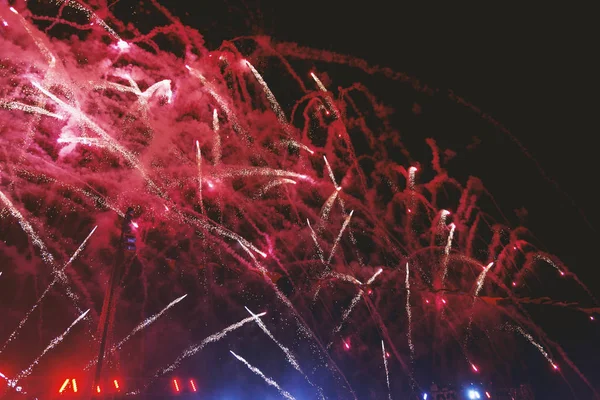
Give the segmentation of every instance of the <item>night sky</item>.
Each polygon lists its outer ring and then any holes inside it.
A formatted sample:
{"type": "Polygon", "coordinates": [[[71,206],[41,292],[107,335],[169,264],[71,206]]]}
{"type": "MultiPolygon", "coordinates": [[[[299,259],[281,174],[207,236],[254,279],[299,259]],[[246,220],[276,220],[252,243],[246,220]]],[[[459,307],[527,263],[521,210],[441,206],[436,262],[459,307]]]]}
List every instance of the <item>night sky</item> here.
{"type": "MultiPolygon", "coordinates": [[[[490,148],[499,145],[494,157],[474,156],[467,168],[470,173],[481,177],[498,202],[509,212],[523,206],[529,211],[525,222],[550,252],[559,255],[598,295],[600,288],[596,247],[599,239],[600,216],[595,193],[597,148],[592,144],[599,128],[591,99],[597,91],[592,65],[594,36],[590,10],[528,6],[480,5],[475,8],[431,5],[416,7],[413,3],[375,1],[354,3],[313,1],[289,2],[264,1],[209,3],[177,10],[183,21],[198,28],[205,37],[209,48],[233,37],[254,34],[265,34],[279,41],[291,41],[307,46],[357,56],[375,65],[387,66],[405,72],[442,91],[450,89],[492,115],[513,133],[534,159],[528,158],[503,132],[487,129],[480,139],[490,148]]],[[[581,314],[553,308],[540,307],[529,310],[543,321],[551,337],[562,343],[567,351],[582,368],[596,387],[600,379],[598,367],[600,329],[581,314]]],[[[549,374],[546,369],[523,379],[535,385],[538,398],[547,399],[570,396],[567,386],[549,374]]],[[[570,299],[571,293],[558,289],[554,298],[570,299]]],[[[454,132],[448,131],[447,143],[452,143],[454,132]]]]}
{"type": "MultiPolygon", "coordinates": [[[[211,2],[160,0],[166,7],[204,36],[208,50],[216,49],[225,40],[247,35],[268,35],[276,42],[294,42],[300,45],[351,55],[364,59],[370,64],[384,66],[407,73],[439,91],[433,98],[425,98],[403,83],[389,84],[384,78],[353,72],[332,66],[328,71],[333,88],[356,81],[364,82],[381,99],[398,111],[396,120],[415,158],[425,164],[430,163],[430,153],[423,141],[432,134],[443,148],[465,149],[477,131],[476,151],[462,152],[448,170],[463,182],[470,174],[480,177],[511,222],[529,227],[546,251],[556,255],[587,284],[595,295],[600,295],[600,283],[596,248],[600,239],[600,220],[594,188],[597,178],[595,137],[598,133],[598,124],[594,117],[595,73],[592,62],[595,50],[591,10],[574,10],[527,7],[503,8],[488,5],[477,8],[444,8],[378,1],[363,2],[317,1],[288,2],[276,0],[211,2]],[[523,150],[506,134],[448,98],[449,89],[501,122],[527,150],[523,150]],[[410,122],[401,120],[416,105],[421,108],[424,119],[412,116],[410,122]],[[515,212],[518,208],[528,210],[521,222],[515,212]]],[[[549,306],[527,306],[528,310],[553,340],[559,343],[596,389],[600,391],[599,346],[600,314],[593,323],[586,314],[549,306]]],[[[519,371],[527,370],[527,376],[511,377],[513,382],[528,382],[534,385],[538,399],[573,398],[567,383],[549,369],[537,350],[526,346],[519,371]]],[[[556,300],[579,301],[583,298],[565,286],[555,285],[541,291],[556,300]]],[[[182,375],[196,376],[206,369],[228,374],[223,365],[203,365],[201,355],[195,364],[182,368],[182,375]]],[[[277,77],[264,70],[265,78],[289,116],[287,94],[278,92],[277,77]]],[[[147,19],[141,14],[129,18],[134,24],[161,25],[165,20],[147,19]]],[[[576,382],[575,392],[580,393],[584,384],[571,372],[564,375],[567,382],[576,382]]],[[[115,4],[114,11],[119,18],[127,14],[129,1],[115,4]]],[[[240,387],[256,381],[247,376],[241,379],[240,387]]],[[[216,357],[217,350],[209,350],[205,358],[216,357]]],[[[590,300],[584,300],[583,307],[595,306],[590,300]]]]}

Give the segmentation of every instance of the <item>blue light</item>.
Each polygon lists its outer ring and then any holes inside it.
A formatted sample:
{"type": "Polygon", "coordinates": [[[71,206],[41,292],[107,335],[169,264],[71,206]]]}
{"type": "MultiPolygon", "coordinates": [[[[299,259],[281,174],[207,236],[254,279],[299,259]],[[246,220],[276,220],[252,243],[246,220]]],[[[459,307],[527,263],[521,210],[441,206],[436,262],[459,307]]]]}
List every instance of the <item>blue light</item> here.
{"type": "Polygon", "coordinates": [[[469,399],[473,400],[482,398],[479,392],[475,390],[469,390],[468,393],[469,399]]]}
{"type": "Polygon", "coordinates": [[[423,400],[427,400],[428,396],[427,392],[426,394],[425,392],[423,395],[423,400]]]}

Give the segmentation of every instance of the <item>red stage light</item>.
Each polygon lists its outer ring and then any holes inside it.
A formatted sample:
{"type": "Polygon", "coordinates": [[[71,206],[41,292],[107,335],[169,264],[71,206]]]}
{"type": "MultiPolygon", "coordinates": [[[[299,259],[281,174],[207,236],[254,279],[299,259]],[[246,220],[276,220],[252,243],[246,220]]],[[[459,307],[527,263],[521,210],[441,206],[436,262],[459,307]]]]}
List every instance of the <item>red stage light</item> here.
{"type": "Polygon", "coordinates": [[[195,383],[193,379],[190,379],[190,384],[193,391],[193,392],[197,392],[197,389],[195,383]]]}
{"type": "Polygon", "coordinates": [[[174,389],[175,387],[176,392],[180,392],[180,389],[177,379],[173,379],[174,389]]]}

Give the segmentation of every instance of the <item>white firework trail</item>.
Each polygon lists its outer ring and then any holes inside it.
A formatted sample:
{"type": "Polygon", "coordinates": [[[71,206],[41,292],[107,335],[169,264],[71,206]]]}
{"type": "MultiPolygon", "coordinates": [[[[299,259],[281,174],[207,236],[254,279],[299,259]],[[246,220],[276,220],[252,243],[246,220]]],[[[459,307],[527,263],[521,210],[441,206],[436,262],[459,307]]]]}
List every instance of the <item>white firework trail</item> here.
{"type": "Polygon", "coordinates": [[[207,337],[201,343],[189,347],[170,365],[157,372],[152,380],[152,381],[157,378],[176,369],[182,361],[196,354],[200,351],[207,345],[218,341],[222,339],[230,333],[240,328],[246,324],[255,320],[267,314],[264,312],[242,320],[234,324],[233,324],[219,332],[207,337]]]}
{"type": "Polygon", "coordinates": [[[266,376],[257,368],[248,363],[246,360],[232,351],[230,351],[233,356],[237,359],[243,363],[253,372],[260,377],[269,385],[277,389],[281,395],[285,398],[289,400],[297,400],[291,394],[279,386],[279,384],[272,379],[266,376]]]}
{"type": "Polygon", "coordinates": [[[442,287],[444,283],[447,276],[448,270],[448,263],[450,251],[452,247],[452,243],[456,226],[454,225],[456,224],[452,223],[448,226],[450,227],[450,231],[444,251],[443,267],[442,282],[442,287]]]}
{"type": "Polygon", "coordinates": [[[276,115],[279,121],[282,125],[286,134],[291,137],[293,133],[286,119],[285,113],[284,113],[274,95],[262,77],[252,64],[246,60],[245,63],[250,69],[257,80],[261,86],[270,104],[273,111],[276,115]]]}
{"type": "Polygon", "coordinates": [[[415,176],[417,169],[416,167],[412,166],[409,169],[409,180],[408,178],[409,189],[412,191],[416,190],[415,189],[415,176]]]}
{"type": "MultiPolygon", "coordinates": [[[[184,299],[188,295],[185,294],[170,303],[158,313],[146,319],[132,330],[128,335],[117,344],[110,349],[111,354],[112,353],[118,350],[132,337],[137,333],[142,330],[146,328],[157,320],[172,307],[184,299]]],[[[98,362],[96,358],[89,361],[87,365],[83,369],[87,370],[98,362]]]]}
{"type": "Polygon", "coordinates": [[[80,144],[89,146],[104,147],[109,147],[105,142],[97,138],[79,137],[60,137],[57,141],[57,143],[74,144],[80,144]]]}
{"type": "Polygon", "coordinates": [[[512,328],[516,330],[523,336],[533,345],[538,349],[541,354],[542,354],[555,370],[559,369],[558,368],[558,365],[556,365],[550,356],[546,351],[541,344],[537,343],[531,335],[524,331],[521,327],[517,326],[511,326],[512,328]]]}
{"type": "Polygon", "coordinates": [[[97,226],[95,226],[82,243],[60,270],[55,271],[53,280],[48,286],[27,314],[26,314],[17,327],[11,334],[0,350],[0,354],[4,351],[9,343],[16,338],[17,335],[20,330],[25,324],[31,315],[41,303],[52,288],[56,284],[60,281],[65,282],[67,277],[64,274],[65,269],[77,258],[97,228],[97,226]]]}
{"type": "MultiPolygon", "coordinates": [[[[266,279],[267,283],[269,283],[275,292],[278,299],[290,309],[298,325],[299,331],[307,338],[312,338],[316,344],[320,347],[324,354],[330,361],[324,365],[333,373],[337,372],[346,385],[345,387],[352,395],[355,400],[357,400],[356,395],[347,379],[343,373],[331,358],[328,353],[319,340],[309,327],[291,302],[277,287],[270,279],[266,279]]],[[[252,259],[257,267],[263,274],[266,278],[268,272],[265,267],[260,264],[253,253],[240,241],[238,239],[238,242],[242,248],[252,259]]]]}
{"type": "Polygon", "coordinates": [[[411,360],[414,364],[415,349],[412,339],[412,313],[410,303],[410,280],[409,265],[407,261],[406,266],[406,271],[405,286],[407,294],[406,299],[406,309],[408,320],[407,338],[410,351],[411,360]]]}
{"type": "Polygon", "coordinates": [[[225,99],[220,95],[217,92],[213,85],[197,70],[187,65],[185,67],[189,70],[192,75],[196,76],[207,89],[210,94],[224,111],[228,119],[231,123],[235,131],[240,132],[247,136],[247,134],[242,130],[240,125],[235,114],[232,112],[231,108],[225,99]]]}
{"type": "Polygon", "coordinates": [[[334,255],[337,247],[345,230],[349,223],[352,217],[354,210],[352,210],[348,216],[347,216],[337,237],[333,245],[331,252],[327,261],[327,265],[329,266],[334,255]]]}
{"type": "Polygon", "coordinates": [[[447,217],[450,215],[450,211],[444,209],[440,211],[440,216],[438,226],[438,231],[441,232],[446,228],[447,217]]]}
{"type": "MultiPolygon", "coordinates": [[[[313,79],[316,83],[320,91],[325,92],[323,93],[328,93],[327,89],[326,88],[320,79],[312,72],[310,74],[313,79]]],[[[331,99],[328,94],[326,97],[325,95],[325,102],[329,108],[333,110],[334,112],[336,117],[339,118],[339,113],[336,107],[332,104],[331,99]]]]}
{"type": "Polygon", "coordinates": [[[383,272],[383,269],[381,268],[379,269],[378,269],[374,275],[368,280],[366,284],[368,285],[372,284],[377,277],[383,272]]]}
{"type": "Polygon", "coordinates": [[[387,354],[385,350],[385,347],[383,339],[381,342],[382,348],[383,362],[386,376],[386,380],[388,389],[388,400],[392,400],[390,383],[388,365],[387,354]]]}
{"type": "MultiPolygon", "coordinates": [[[[341,319],[340,323],[336,327],[332,333],[332,340],[327,346],[327,350],[332,346],[335,335],[340,332],[341,329],[351,313],[361,298],[364,292],[361,288],[352,300],[348,308],[344,312],[341,319]]],[[[366,285],[369,285],[374,282],[378,275],[382,274],[382,270],[381,268],[368,280],[366,285]]]]}
{"type": "Polygon", "coordinates": [[[338,189],[338,192],[341,188],[337,185],[334,174],[330,165],[325,155],[323,156],[328,172],[328,173],[337,191],[338,189]]]}
{"type": "Polygon", "coordinates": [[[198,181],[198,193],[200,206],[202,214],[206,214],[204,207],[202,195],[202,159],[200,146],[198,141],[197,139],[195,143],[196,145],[196,156],[198,175],[197,177],[198,181]]]}
{"type": "MultiPolygon", "coordinates": [[[[257,318],[255,321],[267,336],[283,351],[285,355],[287,360],[293,368],[297,370],[303,376],[307,382],[317,390],[321,399],[325,400],[323,393],[321,388],[315,385],[303,371],[291,350],[279,342],[268,329],[261,319],[257,318]]],[[[254,317],[257,316],[247,307],[244,308],[254,317]]]]}
{"type": "Polygon", "coordinates": [[[259,188],[258,194],[254,198],[259,198],[263,196],[272,188],[279,185],[286,184],[297,184],[297,182],[293,180],[285,178],[279,178],[281,179],[276,179],[263,186],[260,190],[259,188]]]}
{"type": "Polygon", "coordinates": [[[186,294],[174,300],[170,303],[158,313],[146,319],[132,330],[133,331],[110,350],[113,352],[120,349],[123,345],[126,342],[134,335],[147,327],[159,319],[163,315],[171,308],[183,300],[187,295],[186,294]]]}
{"type": "Polygon", "coordinates": [[[321,211],[319,224],[317,226],[317,230],[321,234],[323,230],[327,221],[328,221],[330,212],[337,197],[340,191],[336,189],[330,196],[325,203],[321,211]]]}
{"type": "MultiPolygon", "coordinates": [[[[480,274],[477,280],[477,284],[476,289],[473,296],[477,297],[483,287],[485,280],[486,276],[488,272],[494,264],[494,262],[490,262],[483,270],[480,274]]],[[[476,299],[473,300],[476,301],[476,299]]]]}
{"type": "Polygon", "coordinates": [[[216,108],[213,111],[213,117],[212,126],[214,133],[214,143],[212,151],[213,155],[214,165],[216,166],[220,163],[221,155],[221,140],[219,132],[220,129],[219,122],[218,112],[216,108]]]}
{"type": "Polygon", "coordinates": [[[62,334],[53,339],[50,343],[38,357],[34,360],[30,366],[18,374],[16,380],[15,378],[15,383],[24,378],[30,375],[33,369],[39,362],[42,357],[59,344],[60,344],[74,326],[83,319],[85,318],[89,311],[89,308],[77,318],[62,334]]]}
{"type": "Polygon", "coordinates": [[[0,190],[0,199],[5,205],[12,216],[18,220],[19,224],[33,243],[39,250],[43,260],[53,268],[53,272],[57,272],[54,262],[54,258],[47,249],[44,243],[28,221],[23,216],[6,195],[0,190]]]}
{"type": "Polygon", "coordinates": [[[327,277],[331,277],[345,281],[359,285],[363,285],[363,283],[359,280],[353,276],[345,274],[340,273],[335,271],[330,271],[324,276],[327,277]]]}
{"type": "Polygon", "coordinates": [[[322,263],[325,265],[324,254],[322,249],[318,241],[318,238],[316,233],[312,227],[308,218],[307,217],[307,221],[308,227],[309,227],[311,232],[311,236],[316,246],[317,250],[317,254],[322,263]]]}
{"type": "Polygon", "coordinates": [[[345,322],[361,298],[363,294],[363,290],[359,290],[359,291],[352,300],[348,308],[344,312],[341,319],[340,323],[335,327],[332,333],[332,339],[325,348],[330,349],[333,344],[334,338],[337,333],[339,333],[345,322]]]}
{"type": "Polygon", "coordinates": [[[251,168],[247,167],[245,168],[229,168],[219,172],[218,175],[220,177],[235,177],[242,176],[246,177],[251,176],[260,176],[283,177],[291,177],[306,181],[312,181],[312,179],[307,175],[285,170],[276,169],[260,167],[255,167],[251,168]]]}
{"type": "Polygon", "coordinates": [[[48,111],[43,108],[29,105],[18,102],[4,102],[0,104],[0,108],[11,110],[20,110],[24,112],[33,113],[47,116],[63,120],[64,118],[62,115],[53,113],[48,111]]]}
{"type": "Polygon", "coordinates": [[[281,139],[281,144],[288,146],[291,146],[299,148],[304,150],[310,153],[311,155],[315,152],[307,146],[294,140],[290,139],[283,139],[282,141],[281,139]]]}
{"type": "Polygon", "coordinates": [[[117,33],[100,18],[91,10],[84,6],[78,2],[73,0],[54,0],[57,5],[65,4],[70,7],[79,11],[83,12],[89,20],[98,24],[109,33],[112,37],[118,41],[120,48],[128,48],[130,45],[123,41],[117,33]],[[127,45],[127,47],[124,46],[127,45]]]}
{"type": "Polygon", "coordinates": [[[66,103],[53,94],[38,83],[32,80],[32,84],[45,95],[59,105],[67,112],[80,121],[96,133],[107,143],[107,147],[112,151],[119,154],[121,156],[139,171],[144,179],[148,184],[160,197],[165,198],[164,194],[152,179],[150,179],[145,169],[143,168],[134,154],[130,152],[115,140],[110,135],[94,122],[83,112],[66,103]]]}

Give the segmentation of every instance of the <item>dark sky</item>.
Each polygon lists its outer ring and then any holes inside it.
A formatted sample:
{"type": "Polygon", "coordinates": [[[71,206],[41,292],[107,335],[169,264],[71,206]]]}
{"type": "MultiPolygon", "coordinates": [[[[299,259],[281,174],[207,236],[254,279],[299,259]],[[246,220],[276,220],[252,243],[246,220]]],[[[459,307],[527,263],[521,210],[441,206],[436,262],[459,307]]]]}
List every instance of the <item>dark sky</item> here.
{"type": "MultiPolygon", "coordinates": [[[[417,77],[424,82],[444,90],[451,89],[500,121],[523,143],[540,167],[556,185],[544,179],[534,163],[498,131],[495,139],[512,149],[511,153],[497,154],[496,163],[472,172],[482,177],[499,202],[516,206],[524,204],[529,211],[527,224],[551,252],[560,256],[598,294],[600,288],[596,248],[599,237],[600,222],[595,185],[597,173],[595,136],[599,133],[595,110],[597,88],[593,60],[596,46],[591,10],[557,7],[486,5],[471,8],[439,7],[433,3],[417,7],[410,3],[386,1],[350,2],[312,0],[299,2],[267,0],[248,2],[237,1],[223,2],[204,2],[191,6],[188,2],[180,8],[172,2],[162,2],[176,8],[185,23],[198,27],[207,40],[209,48],[215,48],[225,39],[248,34],[266,34],[276,39],[352,55],[366,59],[370,63],[390,67],[417,77]]],[[[582,363],[586,372],[594,371],[598,354],[590,358],[589,350],[596,347],[599,330],[583,318],[552,310],[537,310],[551,327],[550,335],[563,343],[576,361],[582,363]]],[[[542,382],[550,378],[545,371],[531,380],[542,382]]],[[[539,391],[545,399],[552,395],[539,391]]],[[[600,377],[591,373],[592,382],[600,377]]]]}

